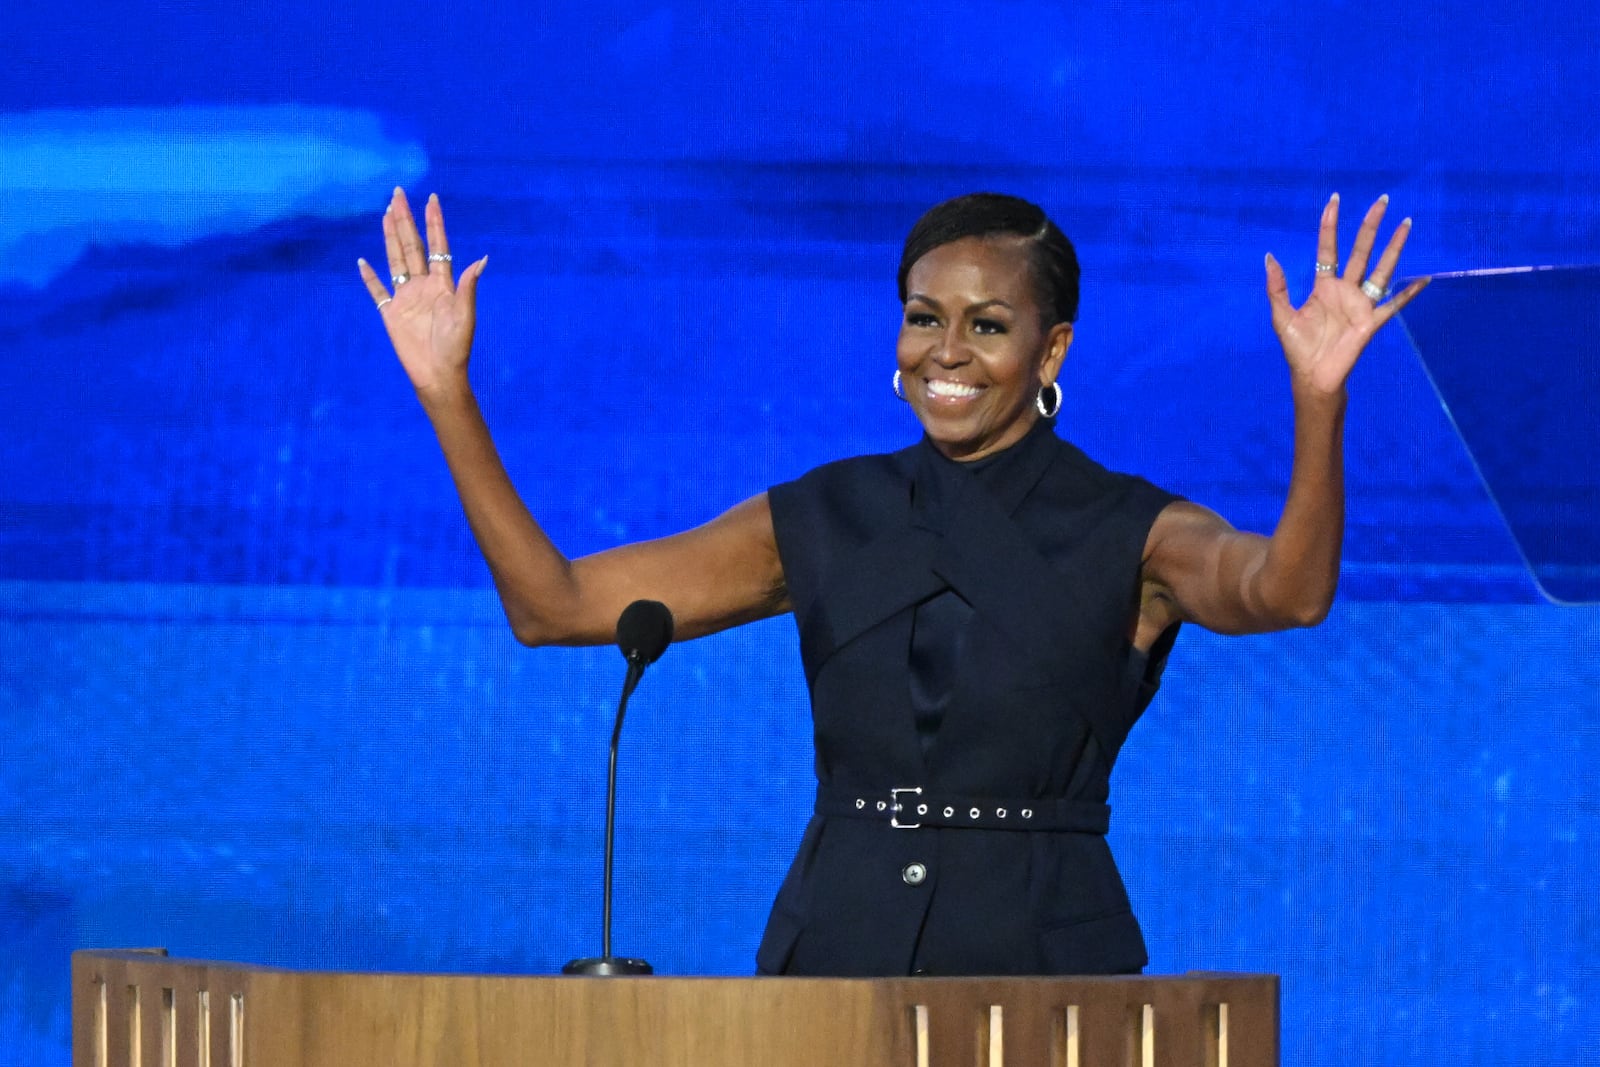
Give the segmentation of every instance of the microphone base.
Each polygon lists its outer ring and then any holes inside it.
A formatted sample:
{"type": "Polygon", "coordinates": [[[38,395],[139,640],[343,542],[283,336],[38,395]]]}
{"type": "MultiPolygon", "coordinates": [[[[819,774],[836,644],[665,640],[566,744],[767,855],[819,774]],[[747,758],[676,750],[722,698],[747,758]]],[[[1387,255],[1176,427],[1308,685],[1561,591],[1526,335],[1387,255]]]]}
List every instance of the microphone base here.
{"type": "Polygon", "coordinates": [[[612,957],[597,957],[574,960],[563,966],[562,973],[566,975],[593,976],[633,976],[654,974],[653,969],[649,963],[640,959],[612,957]]]}

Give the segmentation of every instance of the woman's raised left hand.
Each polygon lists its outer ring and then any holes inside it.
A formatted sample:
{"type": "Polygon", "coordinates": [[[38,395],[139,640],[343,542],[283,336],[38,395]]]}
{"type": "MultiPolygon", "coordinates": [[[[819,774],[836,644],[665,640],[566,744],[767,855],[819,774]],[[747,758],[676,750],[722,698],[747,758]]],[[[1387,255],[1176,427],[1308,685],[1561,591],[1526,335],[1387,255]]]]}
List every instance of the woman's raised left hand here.
{"type": "Polygon", "coordinates": [[[1369,274],[1368,264],[1389,199],[1384,195],[1367,210],[1341,274],[1339,270],[1337,232],[1340,202],[1335,193],[1324,208],[1319,227],[1316,276],[1311,293],[1298,309],[1291,305],[1284,270],[1270,253],[1266,258],[1267,288],[1273,323],[1293,375],[1296,391],[1307,389],[1314,395],[1340,396],[1353,366],[1376,331],[1425,287],[1429,279],[1417,279],[1391,297],[1387,293],[1412,224],[1408,217],[1397,226],[1369,274]]]}

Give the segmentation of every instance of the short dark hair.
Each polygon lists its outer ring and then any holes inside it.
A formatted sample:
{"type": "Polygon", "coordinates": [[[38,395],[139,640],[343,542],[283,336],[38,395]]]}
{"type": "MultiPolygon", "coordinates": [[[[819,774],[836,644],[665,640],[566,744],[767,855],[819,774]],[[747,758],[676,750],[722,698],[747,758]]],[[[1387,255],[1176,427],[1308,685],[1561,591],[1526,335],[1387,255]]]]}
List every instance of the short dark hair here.
{"type": "Polygon", "coordinates": [[[954,241],[970,237],[1014,236],[1026,242],[1043,328],[1077,320],[1079,296],[1079,265],[1072,243],[1039,206],[1018,197],[992,193],[973,193],[947,200],[932,207],[915,223],[906,239],[899,268],[898,289],[902,304],[907,296],[907,280],[914,263],[931,250],[954,241]]]}

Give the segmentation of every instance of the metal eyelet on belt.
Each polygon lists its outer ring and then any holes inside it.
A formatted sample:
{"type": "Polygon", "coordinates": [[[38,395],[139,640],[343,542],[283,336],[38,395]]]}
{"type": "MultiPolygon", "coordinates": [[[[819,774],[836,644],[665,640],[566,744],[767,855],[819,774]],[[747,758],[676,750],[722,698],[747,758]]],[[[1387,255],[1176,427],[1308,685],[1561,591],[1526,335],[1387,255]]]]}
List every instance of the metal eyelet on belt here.
{"type": "Polygon", "coordinates": [[[954,816],[954,807],[946,807],[943,812],[944,816],[948,818],[954,816]]]}
{"type": "Polygon", "coordinates": [[[865,808],[866,803],[864,799],[858,798],[855,802],[855,806],[857,810],[861,810],[865,808]]]}
{"type": "Polygon", "coordinates": [[[1033,816],[1033,810],[1030,808],[1024,808],[1021,812],[1022,817],[1025,819],[1031,819],[1033,816]]]}
{"type": "Polygon", "coordinates": [[[928,814],[928,804],[919,804],[917,807],[917,813],[919,816],[928,814]]]}
{"type": "Polygon", "coordinates": [[[877,810],[880,812],[887,810],[888,805],[886,801],[878,801],[876,805],[877,810]]]}
{"type": "Polygon", "coordinates": [[[969,818],[976,819],[981,815],[980,808],[974,807],[970,809],[969,818]]]}
{"type": "Polygon", "coordinates": [[[996,808],[996,817],[1003,819],[1007,817],[1007,809],[1003,808],[996,808]]]}

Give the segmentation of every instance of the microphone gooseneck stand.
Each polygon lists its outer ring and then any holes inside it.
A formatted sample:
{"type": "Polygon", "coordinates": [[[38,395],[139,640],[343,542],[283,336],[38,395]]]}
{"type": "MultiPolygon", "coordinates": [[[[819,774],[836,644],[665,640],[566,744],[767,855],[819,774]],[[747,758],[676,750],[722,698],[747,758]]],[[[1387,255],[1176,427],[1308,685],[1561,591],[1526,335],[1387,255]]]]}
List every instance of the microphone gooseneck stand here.
{"type": "Polygon", "coordinates": [[[660,657],[673,637],[673,619],[667,608],[658,602],[641,600],[629,605],[622,614],[617,627],[617,642],[629,664],[620,699],[609,749],[605,830],[602,917],[602,956],[570,961],[562,969],[562,974],[588,976],[652,975],[653,969],[646,960],[613,956],[611,949],[611,924],[617,758],[627,702],[640,681],[647,666],[660,657]]]}

